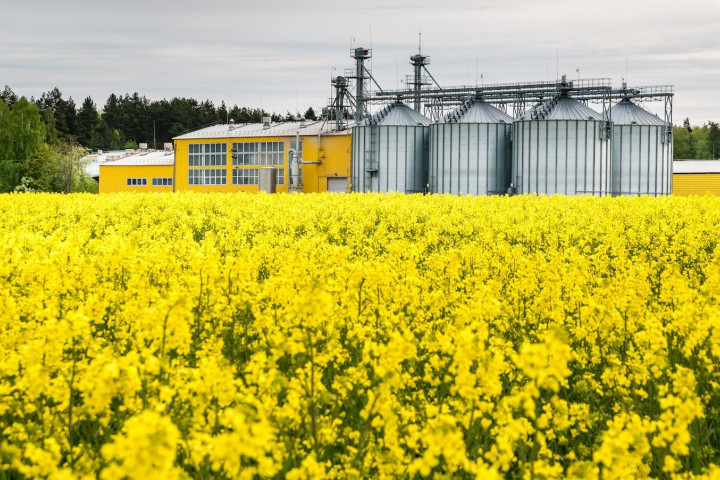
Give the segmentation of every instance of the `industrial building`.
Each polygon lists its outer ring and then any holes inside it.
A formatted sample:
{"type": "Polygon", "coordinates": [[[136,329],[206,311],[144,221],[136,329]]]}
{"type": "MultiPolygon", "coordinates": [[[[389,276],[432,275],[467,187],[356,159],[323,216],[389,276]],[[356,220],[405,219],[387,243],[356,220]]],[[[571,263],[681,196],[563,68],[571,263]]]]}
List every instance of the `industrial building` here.
{"type": "Polygon", "coordinates": [[[367,68],[373,51],[356,47],[349,52],[356,65],[330,81],[334,91],[321,120],[272,124],[269,119],[259,124],[242,125],[228,124],[211,126],[175,137],[173,164],[153,164],[154,157],[120,159],[100,167],[101,191],[149,191],[250,192],[261,190],[260,179],[266,169],[274,169],[273,192],[386,192],[490,195],[497,194],[630,195],[670,195],[679,176],[673,174],[672,101],[674,94],[671,86],[630,87],[613,88],[609,79],[567,80],[564,76],[557,81],[447,87],[439,85],[428,69],[430,58],[419,53],[409,58],[414,72],[406,78],[402,90],[383,90],[367,68]],[[646,102],[661,102],[665,116],[659,117],[641,107],[646,102]],[[170,176],[172,185],[156,185],[136,179],[164,178],[160,174],[170,176]]]}
{"type": "Polygon", "coordinates": [[[174,152],[169,149],[165,151],[152,151],[144,150],[127,154],[114,160],[110,160],[99,164],[99,193],[124,192],[172,192],[174,187],[174,152]]]}
{"type": "Polygon", "coordinates": [[[216,125],[185,134],[175,138],[174,191],[223,192],[257,192],[260,188],[259,181],[261,168],[274,168],[276,173],[275,192],[297,191],[304,192],[348,192],[351,158],[351,138],[349,130],[335,130],[330,122],[322,121],[305,121],[285,123],[270,123],[269,117],[264,123],[236,125],[232,123],[225,125],[216,125]]]}
{"type": "Polygon", "coordinates": [[[700,195],[709,194],[720,195],[720,160],[677,160],[673,162],[673,195],[700,195]]]}

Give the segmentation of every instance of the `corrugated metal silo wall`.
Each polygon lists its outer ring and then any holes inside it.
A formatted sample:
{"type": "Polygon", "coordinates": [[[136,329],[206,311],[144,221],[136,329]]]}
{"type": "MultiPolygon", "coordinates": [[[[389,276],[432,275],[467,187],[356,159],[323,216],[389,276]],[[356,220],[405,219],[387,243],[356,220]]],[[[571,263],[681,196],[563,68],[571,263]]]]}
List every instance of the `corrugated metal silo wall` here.
{"type": "Polygon", "coordinates": [[[612,186],[611,191],[613,195],[645,195],[656,196],[669,195],[672,191],[672,136],[666,138],[666,127],[655,125],[614,125],[612,141],[613,147],[611,180],[612,186]]]}
{"type": "Polygon", "coordinates": [[[512,128],[511,124],[443,123],[430,126],[430,185],[432,193],[470,194],[475,195],[502,194],[506,193],[510,183],[512,151],[512,128]]]}
{"type": "Polygon", "coordinates": [[[355,127],[352,130],[352,151],[351,170],[352,174],[351,179],[351,191],[358,192],[364,192],[365,190],[364,179],[365,181],[365,175],[361,175],[360,173],[365,171],[365,128],[355,127]]]}
{"type": "Polygon", "coordinates": [[[422,193],[427,183],[428,171],[428,127],[422,126],[365,126],[353,128],[352,177],[352,190],[358,192],[385,192],[394,191],[406,193],[422,193]]]}
{"type": "Polygon", "coordinates": [[[585,194],[598,196],[607,195],[610,190],[610,149],[608,140],[602,138],[604,122],[592,120],[526,120],[514,122],[513,161],[512,180],[518,193],[581,195],[585,194]]]}

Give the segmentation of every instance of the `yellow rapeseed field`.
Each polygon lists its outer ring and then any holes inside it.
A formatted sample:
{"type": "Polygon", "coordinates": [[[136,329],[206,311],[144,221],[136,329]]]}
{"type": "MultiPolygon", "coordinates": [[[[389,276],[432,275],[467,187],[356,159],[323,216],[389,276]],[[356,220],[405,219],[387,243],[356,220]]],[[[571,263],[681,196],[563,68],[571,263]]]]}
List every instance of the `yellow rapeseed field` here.
{"type": "Polygon", "coordinates": [[[0,198],[0,479],[23,478],[399,478],[719,478],[720,466],[720,198],[478,197],[379,195],[114,194],[110,196],[18,194],[0,198]]]}

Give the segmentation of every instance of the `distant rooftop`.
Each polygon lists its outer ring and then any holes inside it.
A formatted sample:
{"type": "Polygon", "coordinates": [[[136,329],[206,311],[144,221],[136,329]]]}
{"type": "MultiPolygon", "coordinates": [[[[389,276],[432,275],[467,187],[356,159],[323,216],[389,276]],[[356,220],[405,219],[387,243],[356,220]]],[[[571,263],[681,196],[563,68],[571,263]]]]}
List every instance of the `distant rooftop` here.
{"type": "Polygon", "coordinates": [[[137,153],[126,156],[116,160],[108,161],[102,164],[104,166],[121,166],[166,165],[173,165],[175,156],[173,151],[142,151],[137,153]]]}
{"type": "Polygon", "coordinates": [[[198,139],[207,138],[234,138],[251,137],[274,136],[293,136],[299,131],[301,135],[334,134],[332,133],[347,134],[349,130],[346,131],[336,132],[334,128],[335,123],[330,121],[309,121],[304,122],[294,122],[272,123],[266,127],[263,123],[243,124],[220,124],[204,128],[175,137],[174,140],[198,139]]]}
{"type": "Polygon", "coordinates": [[[705,173],[720,173],[720,160],[675,160],[673,163],[673,174],[705,173]]]}

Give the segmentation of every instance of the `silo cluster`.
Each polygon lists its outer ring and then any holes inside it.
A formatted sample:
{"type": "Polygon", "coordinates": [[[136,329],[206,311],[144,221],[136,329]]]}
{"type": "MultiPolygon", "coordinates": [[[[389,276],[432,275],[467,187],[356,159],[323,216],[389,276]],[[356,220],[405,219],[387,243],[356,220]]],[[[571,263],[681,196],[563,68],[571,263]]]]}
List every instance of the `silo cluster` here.
{"type": "Polygon", "coordinates": [[[666,195],[672,192],[672,130],[669,124],[625,98],[607,111],[607,117],[561,91],[555,97],[528,110],[515,119],[479,97],[471,98],[435,123],[400,102],[390,104],[353,128],[352,179],[353,190],[361,192],[421,192],[481,195],[516,193],[521,194],[604,195],[666,195]]]}

